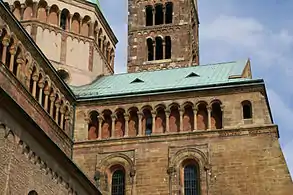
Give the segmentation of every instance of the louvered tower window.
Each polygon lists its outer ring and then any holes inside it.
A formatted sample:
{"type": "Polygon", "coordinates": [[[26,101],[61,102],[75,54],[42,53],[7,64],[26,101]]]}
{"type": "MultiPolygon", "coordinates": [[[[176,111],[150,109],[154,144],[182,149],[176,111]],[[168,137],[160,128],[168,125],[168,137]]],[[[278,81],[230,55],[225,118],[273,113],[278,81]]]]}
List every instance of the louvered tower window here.
{"type": "Polygon", "coordinates": [[[192,164],[184,167],[184,194],[187,195],[199,195],[199,186],[198,171],[197,166],[193,164],[192,164]]]}
{"type": "Polygon", "coordinates": [[[112,178],[112,195],[124,195],[125,193],[125,175],[123,170],[117,170],[113,173],[112,178]]]}

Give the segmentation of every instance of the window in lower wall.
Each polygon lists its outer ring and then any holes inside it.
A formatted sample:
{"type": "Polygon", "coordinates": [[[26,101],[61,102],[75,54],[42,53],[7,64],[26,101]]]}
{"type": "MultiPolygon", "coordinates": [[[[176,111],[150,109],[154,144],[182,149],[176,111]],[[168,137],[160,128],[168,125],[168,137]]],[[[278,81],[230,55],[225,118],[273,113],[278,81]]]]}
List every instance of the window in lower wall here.
{"type": "Polygon", "coordinates": [[[200,178],[198,163],[194,160],[185,160],[182,164],[182,175],[183,177],[181,181],[184,186],[184,195],[200,195],[200,181],[199,176],[200,178]]]}
{"type": "Polygon", "coordinates": [[[111,189],[112,195],[124,195],[125,193],[125,172],[123,170],[119,169],[115,171],[112,176],[112,191],[111,189]]]}

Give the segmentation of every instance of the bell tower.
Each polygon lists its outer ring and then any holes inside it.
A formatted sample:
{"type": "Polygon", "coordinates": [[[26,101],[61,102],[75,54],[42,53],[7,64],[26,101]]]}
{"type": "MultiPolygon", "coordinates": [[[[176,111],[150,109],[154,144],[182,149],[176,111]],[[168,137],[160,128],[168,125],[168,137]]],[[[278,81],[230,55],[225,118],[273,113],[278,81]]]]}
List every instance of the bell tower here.
{"type": "Polygon", "coordinates": [[[134,72],[181,67],[193,66],[199,64],[199,45],[198,34],[199,22],[198,15],[197,0],[148,0],[144,1],[134,0],[129,0],[128,27],[128,72],[134,72]]]}

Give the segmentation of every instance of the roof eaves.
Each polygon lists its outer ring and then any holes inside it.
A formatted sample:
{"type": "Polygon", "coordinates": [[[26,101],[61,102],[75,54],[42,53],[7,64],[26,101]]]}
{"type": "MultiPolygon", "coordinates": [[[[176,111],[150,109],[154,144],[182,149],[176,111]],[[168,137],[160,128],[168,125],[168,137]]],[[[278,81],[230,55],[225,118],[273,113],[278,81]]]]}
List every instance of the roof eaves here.
{"type": "Polygon", "coordinates": [[[248,80],[236,81],[224,83],[213,84],[198,86],[187,87],[175,88],[171,90],[169,89],[164,89],[152,91],[137,92],[133,92],[122,94],[94,96],[85,96],[83,97],[77,96],[77,102],[90,101],[100,100],[109,99],[122,98],[139,96],[154,95],[162,94],[175,93],[184,92],[197,91],[208,90],[226,88],[231,88],[239,86],[249,86],[262,84],[264,83],[263,79],[253,79],[248,80]]]}

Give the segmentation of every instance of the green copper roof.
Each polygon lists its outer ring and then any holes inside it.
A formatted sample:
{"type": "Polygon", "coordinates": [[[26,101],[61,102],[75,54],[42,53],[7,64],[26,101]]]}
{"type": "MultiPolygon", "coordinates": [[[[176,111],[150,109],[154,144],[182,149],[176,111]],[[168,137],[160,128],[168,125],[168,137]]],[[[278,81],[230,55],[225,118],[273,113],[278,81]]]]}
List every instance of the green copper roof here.
{"type": "Polygon", "coordinates": [[[95,4],[100,8],[101,8],[100,5],[99,0],[86,0],[88,1],[94,4],[95,4]]]}
{"type": "Polygon", "coordinates": [[[236,62],[231,62],[215,64],[195,66],[184,68],[178,68],[154,71],[147,72],[127,73],[100,77],[92,83],[87,85],[76,87],[71,87],[78,98],[95,98],[121,95],[150,93],[155,93],[164,90],[164,91],[168,90],[173,91],[173,90],[194,87],[202,87],[215,84],[228,84],[230,83],[251,80],[250,78],[243,78],[242,75],[245,67],[249,65],[248,61],[234,61],[236,62]]]}

